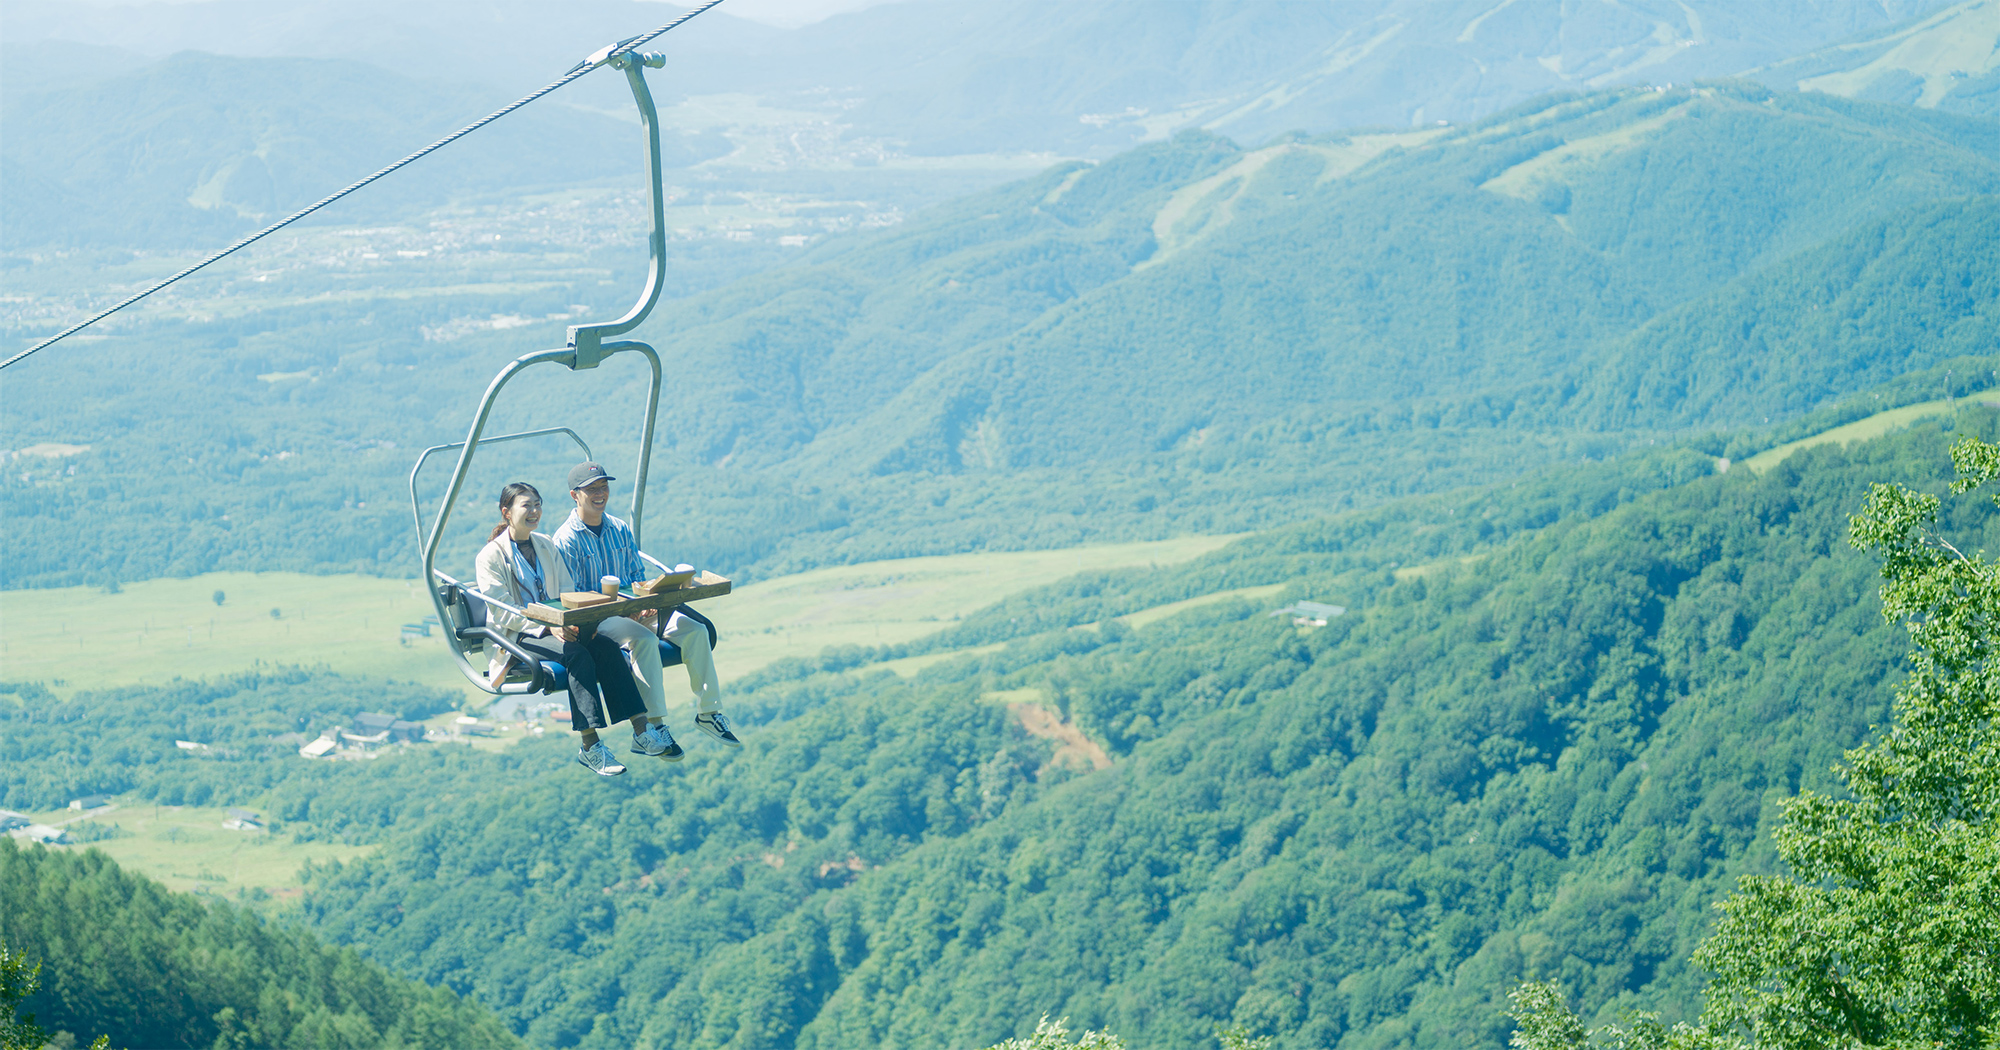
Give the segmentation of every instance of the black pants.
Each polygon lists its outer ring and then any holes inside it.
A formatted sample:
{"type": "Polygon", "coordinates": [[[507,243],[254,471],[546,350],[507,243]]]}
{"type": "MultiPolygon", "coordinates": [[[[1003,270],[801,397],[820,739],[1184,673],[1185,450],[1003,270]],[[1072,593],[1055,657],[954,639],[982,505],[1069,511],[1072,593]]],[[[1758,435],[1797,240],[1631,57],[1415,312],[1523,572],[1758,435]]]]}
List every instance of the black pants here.
{"type": "Polygon", "coordinates": [[[572,728],[602,729],[645,713],[644,701],[637,689],[621,648],[618,644],[586,627],[580,634],[580,640],[567,642],[552,633],[539,636],[519,635],[516,640],[521,647],[543,658],[560,662],[567,671],[572,728]]]}

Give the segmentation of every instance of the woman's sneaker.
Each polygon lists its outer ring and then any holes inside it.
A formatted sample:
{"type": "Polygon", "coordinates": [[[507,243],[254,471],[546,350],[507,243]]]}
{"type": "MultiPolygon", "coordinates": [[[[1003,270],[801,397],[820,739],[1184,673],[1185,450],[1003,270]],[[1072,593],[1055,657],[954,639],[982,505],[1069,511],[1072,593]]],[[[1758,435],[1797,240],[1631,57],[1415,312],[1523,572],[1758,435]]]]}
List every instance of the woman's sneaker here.
{"type": "Polygon", "coordinates": [[[609,748],[600,741],[579,751],[577,761],[601,776],[614,776],[626,772],[626,767],[617,762],[609,748]]]}
{"type": "Polygon", "coordinates": [[[659,757],[671,762],[680,761],[684,756],[684,751],[673,739],[664,726],[652,725],[645,732],[633,735],[632,753],[655,757],[659,757]]]}
{"type": "Polygon", "coordinates": [[[696,715],[695,723],[698,728],[727,745],[733,747],[741,747],[742,743],[731,731],[726,717],[719,712],[696,715]]]}

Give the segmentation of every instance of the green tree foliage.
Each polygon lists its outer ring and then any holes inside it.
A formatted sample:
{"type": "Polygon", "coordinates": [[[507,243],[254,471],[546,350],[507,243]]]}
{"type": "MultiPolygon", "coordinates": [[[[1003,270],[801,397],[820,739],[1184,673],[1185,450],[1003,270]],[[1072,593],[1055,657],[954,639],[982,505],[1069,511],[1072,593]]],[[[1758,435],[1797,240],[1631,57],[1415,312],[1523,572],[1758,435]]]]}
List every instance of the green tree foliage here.
{"type": "Polygon", "coordinates": [[[1072,1041],[1067,1026],[1067,1018],[1051,1021],[1046,1016],[1038,1021],[1034,1031],[1029,1036],[1009,1039],[986,1049],[989,1050],[1124,1050],[1125,1045],[1118,1037],[1104,1032],[1088,1031],[1072,1041]]]}
{"type": "Polygon", "coordinates": [[[1666,1028],[1654,1012],[1637,1012],[1625,1020],[1588,1030],[1564,1000],[1558,982],[1527,982],[1509,993],[1510,1015],[1518,1024],[1508,1043],[1515,1050],[1702,1050],[1748,1050],[1734,1041],[1717,1039],[1711,1032],[1681,1022],[1666,1028]]]}
{"type": "MultiPolygon", "coordinates": [[[[354,951],[325,948],[308,934],[265,925],[253,915],[168,892],[149,880],[125,873],[101,854],[59,852],[0,840],[0,938],[19,954],[39,960],[41,988],[24,997],[46,1024],[69,1031],[106,1031],[120,1043],[139,1046],[292,1047],[512,1047],[521,1045],[486,1013],[451,994],[398,978],[364,961],[354,951]]],[[[7,979],[19,980],[18,966],[7,979]]]]}

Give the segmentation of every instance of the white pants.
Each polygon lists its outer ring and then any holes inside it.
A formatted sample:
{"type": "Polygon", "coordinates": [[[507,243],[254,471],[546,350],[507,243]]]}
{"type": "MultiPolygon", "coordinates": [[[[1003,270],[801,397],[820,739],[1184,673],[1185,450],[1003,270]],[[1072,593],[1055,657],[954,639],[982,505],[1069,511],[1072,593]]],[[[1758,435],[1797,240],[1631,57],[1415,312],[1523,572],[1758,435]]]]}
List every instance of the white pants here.
{"type": "MultiPolygon", "coordinates": [[[[666,684],[657,639],[651,630],[629,618],[615,617],[600,622],[596,630],[628,650],[633,674],[646,701],[648,718],[664,720],[667,712],[666,684]]],[[[698,714],[712,713],[720,709],[720,687],[715,670],[706,627],[692,619],[674,611],[668,621],[663,637],[679,646],[698,714]]]]}

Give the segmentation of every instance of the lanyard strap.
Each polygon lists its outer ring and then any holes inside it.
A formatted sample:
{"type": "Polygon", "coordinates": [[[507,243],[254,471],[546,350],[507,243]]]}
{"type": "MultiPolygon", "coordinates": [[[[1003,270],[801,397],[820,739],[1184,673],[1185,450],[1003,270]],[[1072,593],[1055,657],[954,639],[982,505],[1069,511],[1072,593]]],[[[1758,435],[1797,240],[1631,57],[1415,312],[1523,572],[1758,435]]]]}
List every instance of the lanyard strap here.
{"type": "Polygon", "coordinates": [[[548,597],[545,587],[543,571],[537,559],[531,560],[524,555],[518,543],[510,541],[513,551],[517,580],[532,583],[533,591],[527,596],[535,601],[547,601],[548,597]]]}

